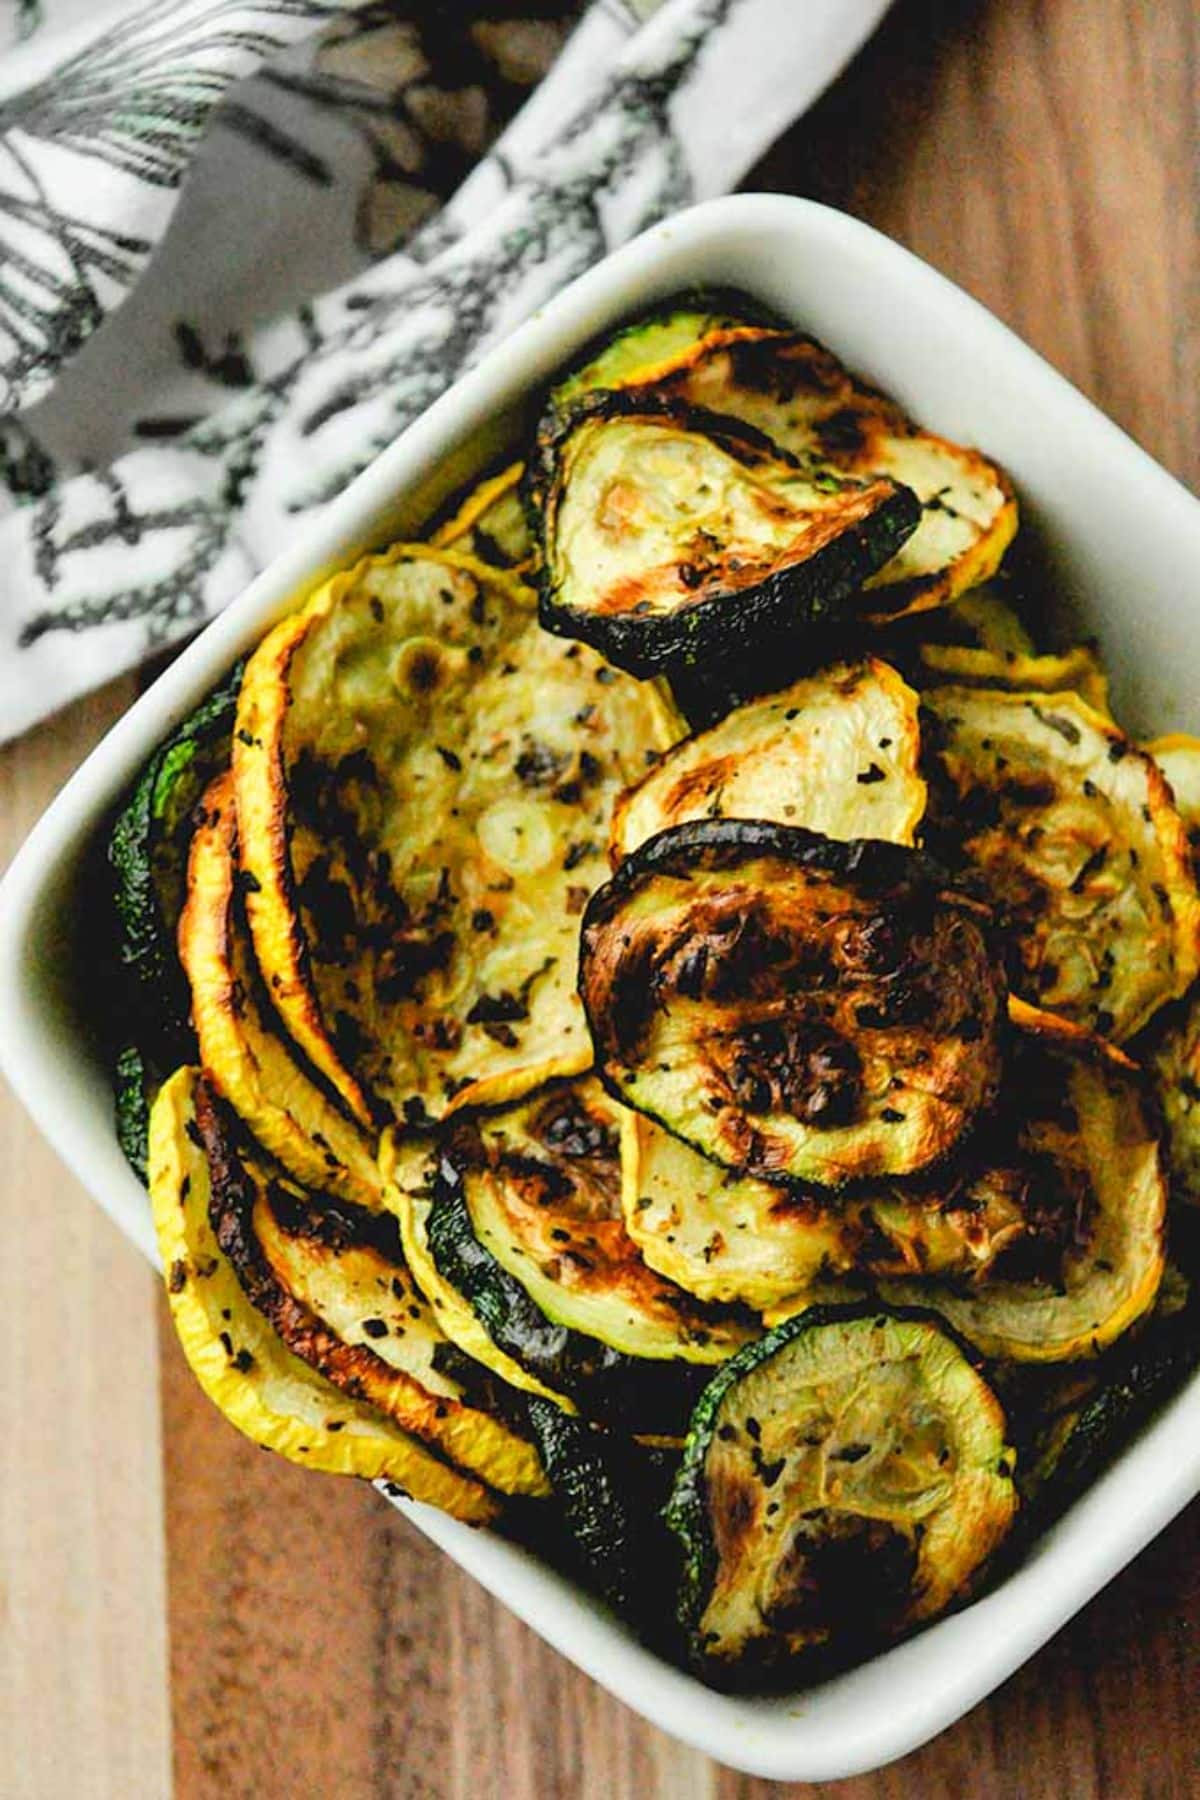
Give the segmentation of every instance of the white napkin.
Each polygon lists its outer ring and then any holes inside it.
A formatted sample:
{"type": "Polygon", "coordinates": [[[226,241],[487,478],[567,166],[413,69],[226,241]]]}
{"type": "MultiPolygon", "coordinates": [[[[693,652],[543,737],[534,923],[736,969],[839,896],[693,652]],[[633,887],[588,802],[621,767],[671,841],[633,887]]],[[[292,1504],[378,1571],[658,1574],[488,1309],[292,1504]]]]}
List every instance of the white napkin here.
{"type": "Polygon", "coordinates": [[[194,629],[220,609],[297,529],[470,364],[578,272],[669,211],[732,187],[774,137],[824,89],[887,9],[879,0],[594,0],[538,89],[502,131],[517,102],[558,48],[576,9],[570,4],[395,6],[318,0],[162,0],[140,7],[87,0],[19,0],[29,40],[5,53],[0,78],[0,672],[0,741],[194,629]]]}

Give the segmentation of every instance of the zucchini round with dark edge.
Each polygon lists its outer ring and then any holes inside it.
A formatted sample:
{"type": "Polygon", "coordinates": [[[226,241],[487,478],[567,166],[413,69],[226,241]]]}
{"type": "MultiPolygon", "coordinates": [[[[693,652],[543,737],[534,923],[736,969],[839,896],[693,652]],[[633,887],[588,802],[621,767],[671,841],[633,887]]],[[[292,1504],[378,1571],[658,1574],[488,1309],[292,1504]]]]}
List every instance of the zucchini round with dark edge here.
{"type": "Polygon", "coordinates": [[[632,1442],[567,1413],[547,1399],[530,1396],[526,1402],[529,1427],[537,1444],[569,1537],[579,1577],[621,1616],[659,1638],[670,1629],[671,1599],[679,1559],[675,1544],[662,1527],[660,1510],[678,1465],[678,1455],[632,1442]]]}
{"type": "Polygon", "coordinates": [[[193,810],[212,779],[229,765],[230,745],[242,668],[241,663],[175,730],[154,753],[116,816],[107,847],[119,928],[119,960],[132,979],[134,1002],[147,1046],[170,1065],[189,1053],[188,992],[175,952],[175,932],[186,895],[186,872],[193,810]]]}
{"type": "Polygon", "coordinates": [[[229,1115],[202,1082],[195,1098],[196,1121],[208,1160],[211,1195],[209,1210],[215,1237],[250,1302],[291,1352],[352,1398],[371,1405],[448,1462],[500,1492],[538,1496],[549,1491],[533,1445],[501,1421],[467,1402],[460,1384],[446,1374],[437,1357],[447,1341],[405,1266],[396,1220],[306,1190],[277,1173],[236,1140],[229,1115]]]}
{"type": "Polygon", "coordinates": [[[190,1028],[188,988],[176,954],[175,935],[186,892],[186,870],[195,807],[209,781],[230,763],[230,744],[242,667],[240,661],[225,679],[156,749],[117,811],[104,849],[116,928],[115,961],[106,1008],[126,1036],[112,1058],[116,1132],[122,1151],[142,1182],[146,1183],[150,1103],[166,1073],[195,1054],[195,1040],[190,1028]]]}
{"type": "Polygon", "coordinates": [[[835,842],[797,827],[734,819],[696,821],[664,831],[636,850],[589,902],[582,924],[579,980],[601,1077],[620,1101],[648,1114],[713,1160],[763,1179],[837,1187],[852,1179],[917,1172],[937,1162],[955,1146],[998,1090],[1005,1023],[1003,974],[990,946],[990,913],[952,886],[940,866],[913,849],[876,841],[835,842]]]}
{"type": "Polygon", "coordinates": [[[652,380],[659,369],[673,367],[676,359],[713,333],[752,327],[782,327],[782,320],[761,302],[734,288],[713,288],[687,291],[654,304],[588,344],[550,391],[549,413],[560,414],[585,392],[652,380]]]}
{"type": "Polygon", "coordinates": [[[621,667],[642,678],[683,665],[702,667],[784,627],[799,634],[838,613],[915,529],[921,510],[912,492],[888,480],[860,483],[807,469],[750,426],[637,391],[590,394],[573,406],[539,448],[537,524],[541,556],[539,618],[547,631],[581,639],[621,667]]]}
{"type": "Polygon", "coordinates": [[[758,1334],[757,1323],[737,1312],[703,1304],[648,1268],[623,1226],[615,1107],[597,1083],[547,1089],[523,1105],[460,1124],[443,1139],[433,1204],[426,1226],[429,1251],[440,1276],[467,1299],[494,1343],[554,1393],[564,1395],[586,1415],[645,1435],[678,1433],[709,1369],[758,1334]]]}
{"type": "Polygon", "coordinates": [[[723,1686],[795,1673],[797,1660],[859,1652],[935,1617],[969,1594],[1013,1522],[1018,1502],[1003,1410],[973,1362],[934,1314],[854,1306],[811,1308],[740,1353],[717,1374],[696,1407],[683,1463],[665,1515],[683,1547],[685,1563],[679,1609],[694,1665],[704,1678],[723,1686]]]}

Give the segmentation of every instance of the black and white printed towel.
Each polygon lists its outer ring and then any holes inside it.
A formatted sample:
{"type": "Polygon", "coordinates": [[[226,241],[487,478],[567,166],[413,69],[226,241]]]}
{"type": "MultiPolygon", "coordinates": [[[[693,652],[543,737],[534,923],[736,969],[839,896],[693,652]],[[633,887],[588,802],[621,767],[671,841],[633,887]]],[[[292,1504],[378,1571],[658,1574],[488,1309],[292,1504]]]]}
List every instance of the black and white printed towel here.
{"type": "Polygon", "coordinates": [[[373,0],[0,0],[0,740],[11,738],[68,701],[192,631],[222,607],[290,536],[470,364],[553,293],[619,243],[683,205],[728,189],[838,72],[884,12],[889,0],[592,0],[373,0]]]}

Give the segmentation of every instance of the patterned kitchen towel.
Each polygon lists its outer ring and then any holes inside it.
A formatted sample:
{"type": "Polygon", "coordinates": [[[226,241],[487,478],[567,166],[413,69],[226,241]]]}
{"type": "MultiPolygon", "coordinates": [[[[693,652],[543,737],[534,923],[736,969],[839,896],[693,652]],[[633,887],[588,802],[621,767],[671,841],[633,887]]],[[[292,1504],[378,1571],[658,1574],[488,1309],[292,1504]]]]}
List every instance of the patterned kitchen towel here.
{"type": "Polygon", "coordinates": [[[10,42],[0,58],[0,741],[186,634],[217,612],[287,539],[470,364],[572,277],[667,212],[730,188],[784,126],[822,91],[885,12],[885,0],[594,0],[577,24],[572,0],[440,0],[257,0],[11,0],[10,42]]]}

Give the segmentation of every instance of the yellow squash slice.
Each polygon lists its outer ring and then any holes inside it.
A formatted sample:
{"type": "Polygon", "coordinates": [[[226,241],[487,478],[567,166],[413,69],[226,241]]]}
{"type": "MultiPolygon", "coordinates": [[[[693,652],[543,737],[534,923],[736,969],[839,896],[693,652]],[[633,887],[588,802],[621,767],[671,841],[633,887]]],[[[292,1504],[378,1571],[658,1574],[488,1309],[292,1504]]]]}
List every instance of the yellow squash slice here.
{"type": "Polygon", "coordinates": [[[920,674],[925,685],[929,682],[1025,692],[1077,692],[1093,710],[1110,719],[1107,678],[1092,647],[1079,645],[1061,654],[1027,654],[958,645],[925,643],[919,649],[920,674]]]}
{"type": "Polygon", "coordinates": [[[287,1349],[246,1296],[209,1223],[210,1173],[195,1121],[196,1070],[178,1070],[159,1092],[150,1119],[150,1199],[172,1317],[187,1361],[205,1393],[246,1437],[304,1466],[370,1479],[387,1478],[415,1497],[472,1523],[486,1523],[497,1515],[501,1501],[487,1486],[445,1463],[387,1417],[326,1381],[287,1349]]]}
{"type": "Polygon", "coordinates": [[[190,984],[193,1021],[206,1074],[258,1142],[300,1182],[374,1210],[380,1206],[380,1183],[370,1137],[332,1102],[316,1081],[306,1074],[278,1024],[270,1017],[236,891],[236,820],[232,777],[226,774],[211,785],[204,798],[192,842],[188,878],[188,897],[179,926],[179,954],[190,984]]]}
{"type": "Polygon", "coordinates": [[[1200,908],[1185,828],[1155,762],[1074,693],[1021,693],[958,686],[932,689],[924,698],[939,727],[934,747],[941,777],[931,790],[933,828],[978,868],[1003,913],[1013,949],[1012,985],[1022,997],[1121,1042],[1130,1037],[1167,1001],[1183,992],[1197,973],[1200,908]]]}
{"type": "Polygon", "coordinates": [[[835,839],[876,838],[910,845],[925,809],[927,787],[919,772],[920,742],[917,696],[888,664],[869,657],[860,663],[835,665],[780,692],[737,708],[716,726],[675,746],[635,787],[622,796],[614,809],[610,858],[614,865],[660,830],[698,818],[735,817],[797,824],[835,839]]]}
{"type": "Polygon", "coordinates": [[[890,1303],[930,1305],[987,1357],[1046,1364],[1098,1355],[1153,1306],[1164,1271],[1166,1186],[1156,1120],[1140,1070],[1110,1044],[1013,1002],[1013,1021],[1021,1028],[1010,1059],[1008,1095],[987,1152],[1025,1169],[1042,1190],[1041,1204],[1049,1217],[1064,1212],[1072,1222],[1072,1241],[1050,1269],[1023,1278],[998,1272],[967,1293],[929,1281],[880,1282],[880,1291],[890,1303]]]}
{"type": "Polygon", "coordinates": [[[334,578],[268,636],[246,667],[234,744],[234,771],[247,911],[259,964],[288,1031],[363,1124],[389,1114],[415,1123],[588,1066],[590,1051],[573,977],[581,907],[603,873],[611,806],[616,794],[680,734],[680,722],[657,688],[619,674],[582,646],[564,643],[539,630],[531,592],[511,577],[446,551],[399,547],[334,578]]]}
{"type": "Polygon", "coordinates": [[[817,1284],[826,1298],[831,1280],[867,1275],[953,1275],[961,1281],[981,1280],[994,1262],[1028,1236],[1021,1182],[1004,1171],[956,1171],[912,1189],[875,1183],[833,1198],[814,1190],[790,1190],[718,1167],[644,1116],[627,1111],[622,1124],[623,1202],[628,1230],[650,1266],[699,1297],[712,1301],[739,1302],[768,1313],[803,1290],[806,1303],[817,1284]]]}
{"type": "Polygon", "coordinates": [[[251,1302],[292,1352],[352,1398],[364,1400],[449,1462],[505,1493],[545,1494],[547,1489],[536,1451],[491,1412],[470,1402],[460,1381],[444,1367],[447,1341],[404,1263],[398,1227],[389,1213],[371,1213],[299,1187],[236,1142],[220,1106],[203,1086],[196,1100],[196,1117],[208,1158],[211,1188],[210,1215],[219,1244],[251,1302]]]}
{"type": "Polygon", "coordinates": [[[915,492],[923,507],[921,521],[912,536],[865,587],[877,597],[880,616],[888,619],[941,604],[992,577],[1017,528],[1017,505],[1006,475],[979,453],[915,427],[891,400],[853,378],[831,353],[805,335],[759,328],[715,332],[653,373],[653,392],[747,422],[809,465],[860,479],[890,478],[915,492]]]}
{"type": "Polygon", "coordinates": [[[431,546],[462,553],[502,569],[517,570],[527,564],[532,554],[532,545],[519,491],[525,465],[516,461],[497,474],[477,483],[448,518],[431,534],[431,546]]]}

